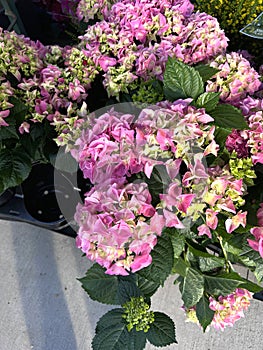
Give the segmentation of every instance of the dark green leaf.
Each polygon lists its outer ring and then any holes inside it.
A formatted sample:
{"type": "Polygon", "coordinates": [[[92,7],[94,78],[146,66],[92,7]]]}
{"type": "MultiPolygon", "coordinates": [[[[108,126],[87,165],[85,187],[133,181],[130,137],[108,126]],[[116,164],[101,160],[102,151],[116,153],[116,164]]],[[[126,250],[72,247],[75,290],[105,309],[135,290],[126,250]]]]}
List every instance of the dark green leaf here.
{"type": "Polygon", "coordinates": [[[217,68],[211,67],[208,65],[198,65],[196,66],[195,67],[195,71],[196,69],[199,73],[204,83],[214,76],[219,70],[217,68]]]}
{"type": "Polygon", "coordinates": [[[219,104],[214,110],[210,111],[210,115],[214,118],[215,125],[219,126],[220,127],[234,129],[242,130],[248,128],[248,126],[244,118],[244,117],[239,109],[231,105],[227,104],[219,104]]]}
{"type": "Polygon", "coordinates": [[[82,284],[82,286],[86,292],[87,292],[91,299],[98,301],[105,304],[119,304],[118,295],[118,280],[117,276],[113,276],[105,274],[105,269],[98,264],[94,264],[87,272],[85,277],[78,279],[82,284]]]}
{"type": "Polygon", "coordinates": [[[205,108],[206,112],[210,113],[209,112],[215,109],[219,102],[219,99],[220,93],[210,92],[205,92],[199,96],[196,101],[195,104],[198,108],[205,108]]]}
{"type": "Polygon", "coordinates": [[[10,104],[11,102],[14,106],[10,111],[10,117],[14,118],[16,120],[17,124],[17,126],[21,125],[24,121],[28,111],[28,106],[21,101],[21,100],[16,97],[13,97],[13,95],[10,99],[10,104]]]}
{"type": "Polygon", "coordinates": [[[210,271],[214,269],[219,267],[223,267],[225,264],[225,259],[210,254],[206,252],[204,252],[193,247],[189,244],[189,251],[198,259],[200,270],[203,272],[210,271]]]}
{"type": "Polygon", "coordinates": [[[196,306],[196,315],[198,319],[198,320],[202,327],[204,332],[205,332],[206,329],[208,325],[210,325],[213,319],[214,315],[214,311],[210,309],[209,305],[209,301],[208,298],[203,295],[199,301],[196,306]]]}
{"type": "Polygon", "coordinates": [[[146,335],[149,342],[155,346],[159,347],[163,347],[168,345],[170,344],[177,343],[175,333],[175,326],[173,321],[170,317],[163,313],[158,312],[154,312],[154,322],[152,323],[150,328],[146,335]]]}
{"type": "Polygon", "coordinates": [[[121,305],[130,300],[131,297],[137,297],[141,295],[142,294],[140,290],[136,284],[136,280],[135,275],[130,275],[128,276],[119,276],[118,279],[119,284],[118,285],[118,298],[119,302],[121,305]]]}
{"type": "Polygon", "coordinates": [[[158,241],[156,245],[151,253],[152,261],[151,265],[139,271],[138,270],[138,274],[148,280],[159,284],[159,285],[163,284],[171,272],[173,265],[173,249],[171,241],[168,235],[163,235],[158,237],[158,241]]]}
{"type": "Polygon", "coordinates": [[[122,349],[130,350],[144,350],[146,343],[146,334],[142,331],[138,332],[133,328],[130,332],[127,330],[126,323],[122,316],[123,312],[123,309],[114,309],[105,314],[102,318],[98,321],[96,329],[96,334],[92,342],[92,350],[124,350],[122,349]]]}
{"type": "Polygon", "coordinates": [[[219,145],[221,149],[225,147],[225,143],[228,136],[232,131],[232,130],[230,127],[229,129],[221,127],[217,127],[215,131],[215,140],[218,145],[219,143],[219,145]]]}
{"type": "Polygon", "coordinates": [[[143,274],[145,275],[141,277],[139,273],[136,273],[137,279],[137,283],[138,287],[145,297],[150,297],[156,292],[160,285],[160,284],[161,283],[152,281],[152,278],[149,272],[148,276],[147,274],[143,274]]]}
{"type": "Polygon", "coordinates": [[[22,147],[18,147],[14,149],[2,149],[0,152],[0,167],[1,171],[0,176],[0,192],[1,192],[11,187],[13,187],[21,183],[27,178],[30,172],[31,168],[31,160],[29,156],[25,153],[22,147]]]}
{"type": "Polygon", "coordinates": [[[181,258],[178,258],[175,262],[173,269],[173,273],[175,273],[181,275],[182,277],[186,277],[188,270],[188,269],[190,266],[188,263],[181,258]]]}
{"type": "Polygon", "coordinates": [[[104,329],[109,327],[113,327],[120,324],[125,324],[125,321],[123,317],[122,316],[124,311],[123,308],[116,308],[109,311],[101,317],[97,323],[95,331],[98,333],[102,331],[104,329]]]}
{"type": "Polygon", "coordinates": [[[237,273],[236,272],[232,272],[230,273],[225,273],[220,275],[214,276],[205,276],[205,289],[209,294],[217,296],[222,295],[224,296],[230,294],[234,292],[236,288],[242,288],[247,289],[250,291],[254,293],[260,291],[261,291],[262,287],[258,286],[258,285],[243,278],[237,273]]]}
{"type": "Polygon", "coordinates": [[[6,121],[9,125],[10,126],[2,127],[1,126],[0,137],[0,141],[3,141],[7,139],[19,139],[19,137],[16,131],[16,128],[14,123],[11,124],[7,119],[6,121]]]}
{"type": "Polygon", "coordinates": [[[167,99],[174,100],[180,98],[187,98],[189,97],[195,99],[204,92],[203,82],[199,73],[193,68],[174,58],[168,58],[164,75],[164,92],[167,99]]]}
{"type": "Polygon", "coordinates": [[[195,306],[202,296],[204,291],[204,279],[203,275],[199,273],[200,272],[192,268],[188,268],[186,276],[180,284],[180,288],[182,296],[182,299],[186,308],[191,308],[194,304],[195,306]]]}
{"type": "Polygon", "coordinates": [[[174,258],[175,259],[179,258],[181,254],[184,250],[185,244],[185,236],[183,235],[174,228],[169,228],[171,229],[166,228],[165,231],[169,236],[170,237],[173,248],[174,258]]]}
{"type": "Polygon", "coordinates": [[[33,160],[37,160],[38,152],[37,152],[39,148],[40,144],[39,140],[34,141],[31,136],[30,134],[24,134],[21,139],[21,144],[25,150],[30,156],[33,160]]]}

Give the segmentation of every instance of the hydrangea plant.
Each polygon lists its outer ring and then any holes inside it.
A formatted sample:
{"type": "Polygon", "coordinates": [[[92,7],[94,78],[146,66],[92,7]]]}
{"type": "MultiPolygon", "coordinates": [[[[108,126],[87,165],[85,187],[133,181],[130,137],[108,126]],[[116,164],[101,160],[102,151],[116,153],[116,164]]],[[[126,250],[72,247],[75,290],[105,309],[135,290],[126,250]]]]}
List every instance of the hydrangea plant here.
{"type": "Polygon", "coordinates": [[[92,186],[76,209],[75,221],[78,225],[76,244],[94,264],[80,281],[91,298],[100,302],[120,306],[110,311],[99,320],[92,346],[94,350],[128,348],[132,343],[139,350],[144,348],[147,341],[158,347],[176,343],[174,321],[162,312],[151,310],[150,298],[171,274],[179,285],[186,317],[206,330],[210,325],[221,330],[234,324],[244,314],[254,293],[261,291],[263,276],[262,184],[263,124],[262,78],[243,53],[226,51],[228,40],[216,19],[205,13],[195,12],[190,0],[123,0],[112,3],[99,2],[100,9],[91,1],[79,1],[79,15],[88,21],[94,18],[97,22],[89,22],[85,33],[74,47],[45,46],[13,33],[1,31],[0,48],[1,85],[0,92],[0,162],[1,166],[0,191],[20,183],[27,177],[33,160],[40,159],[49,161],[50,154],[62,145],[75,158],[84,177],[92,186]],[[113,104],[105,113],[97,115],[91,112],[107,104],[128,100],[136,103],[132,111],[119,112],[113,104]],[[237,262],[254,272],[257,284],[241,276],[234,269],[237,262]]]}
{"type": "MultiPolygon", "coordinates": [[[[169,275],[174,275],[179,287],[187,320],[198,324],[204,331],[212,327],[220,331],[232,325],[243,316],[254,294],[261,290],[263,258],[262,247],[262,194],[259,190],[262,179],[262,137],[262,100],[250,97],[262,87],[258,75],[250,66],[252,89],[240,87],[239,100],[230,90],[233,81],[240,79],[238,72],[233,74],[222,90],[220,85],[215,89],[211,89],[211,82],[218,80],[222,71],[212,63],[194,68],[176,59],[169,58],[163,76],[163,93],[165,100],[139,110],[137,115],[115,111],[113,107],[102,115],[89,117],[89,128],[84,130],[71,151],[84,175],[94,186],[85,195],[84,203],[78,205],[75,219],[78,224],[77,245],[89,259],[95,262],[81,281],[83,287],[92,299],[108,304],[120,304],[121,308],[111,310],[99,320],[92,345],[94,350],[109,344],[119,345],[136,343],[138,349],[144,349],[147,341],[156,346],[165,346],[176,342],[173,320],[167,315],[149,310],[150,298],[165,281],[169,275]],[[237,262],[253,271],[259,284],[254,283],[237,273],[234,266],[237,262]],[[100,289],[94,288],[99,283],[100,289]]],[[[229,64],[234,72],[236,66],[246,69],[241,55],[234,54],[225,57],[225,61],[235,59],[237,64],[229,64]]]]}

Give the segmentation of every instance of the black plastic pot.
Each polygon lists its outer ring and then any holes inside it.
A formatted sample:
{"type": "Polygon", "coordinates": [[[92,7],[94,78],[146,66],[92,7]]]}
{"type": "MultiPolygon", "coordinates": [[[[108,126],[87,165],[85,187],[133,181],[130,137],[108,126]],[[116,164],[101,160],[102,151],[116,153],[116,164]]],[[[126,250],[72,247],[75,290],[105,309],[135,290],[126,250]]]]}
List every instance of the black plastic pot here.
{"type": "Polygon", "coordinates": [[[38,163],[33,165],[32,170],[29,176],[21,185],[13,189],[9,189],[0,195],[0,219],[26,222],[71,236],[75,236],[76,234],[71,221],[74,218],[75,208],[80,199],[79,194],[80,190],[73,186],[70,174],[56,172],[56,185],[54,185],[54,167],[50,164],[42,164],[38,163]],[[58,203],[64,203],[62,212],[58,203]]]}
{"type": "Polygon", "coordinates": [[[0,206],[2,206],[9,202],[13,197],[15,192],[15,189],[11,188],[12,189],[8,189],[0,194],[0,206]]]}

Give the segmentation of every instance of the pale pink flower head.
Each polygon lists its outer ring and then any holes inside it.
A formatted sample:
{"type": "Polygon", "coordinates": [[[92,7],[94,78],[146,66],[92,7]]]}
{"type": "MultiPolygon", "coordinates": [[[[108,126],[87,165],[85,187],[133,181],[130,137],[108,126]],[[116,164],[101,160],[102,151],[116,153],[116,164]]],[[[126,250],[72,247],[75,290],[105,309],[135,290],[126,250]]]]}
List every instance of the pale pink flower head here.
{"type": "Polygon", "coordinates": [[[215,313],[211,324],[215,329],[223,331],[227,326],[233,327],[234,323],[242,317],[244,317],[244,313],[243,310],[247,310],[250,304],[250,299],[252,299],[252,293],[245,289],[237,288],[233,293],[226,296],[219,296],[217,300],[212,297],[209,298],[210,303],[209,306],[215,313]]]}

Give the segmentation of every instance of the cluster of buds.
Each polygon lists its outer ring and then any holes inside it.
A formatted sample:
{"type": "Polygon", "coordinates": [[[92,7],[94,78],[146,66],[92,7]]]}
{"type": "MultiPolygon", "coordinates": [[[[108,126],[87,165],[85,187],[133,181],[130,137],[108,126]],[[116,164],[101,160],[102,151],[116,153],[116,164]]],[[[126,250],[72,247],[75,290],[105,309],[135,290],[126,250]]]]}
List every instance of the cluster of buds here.
{"type": "Polygon", "coordinates": [[[142,331],[146,332],[150,329],[151,325],[154,321],[154,313],[153,311],[149,311],[149,305],[145,302],[143,297],[132,297],[130,301],[126,302],[123,306],[124,312],[122,316],[125,319],[127,323],[127,327],[128,331],[130,331],[135,327],[136,331],[142,331]]]}

